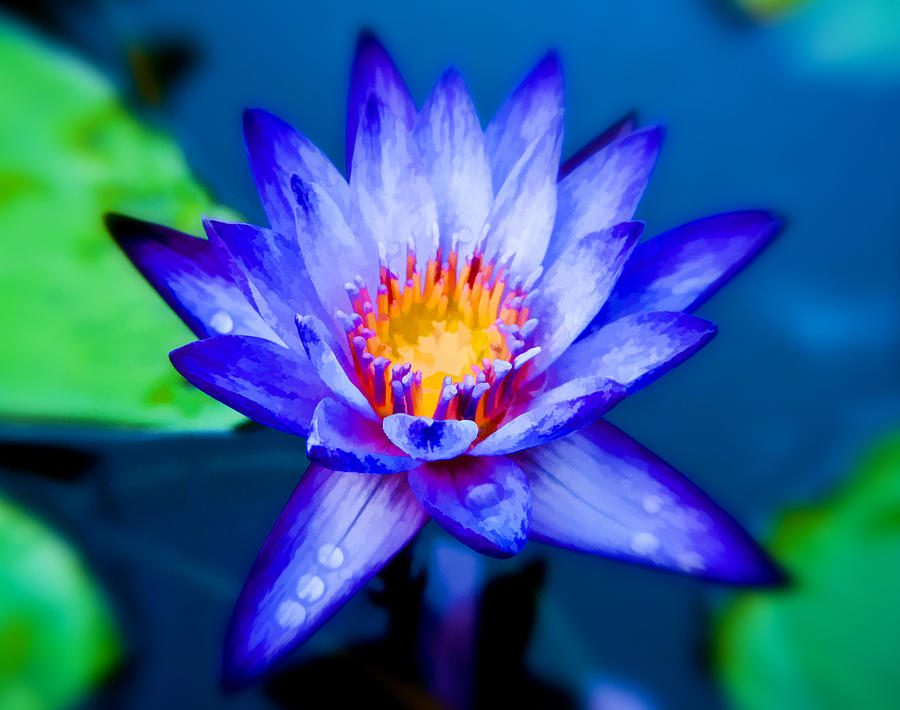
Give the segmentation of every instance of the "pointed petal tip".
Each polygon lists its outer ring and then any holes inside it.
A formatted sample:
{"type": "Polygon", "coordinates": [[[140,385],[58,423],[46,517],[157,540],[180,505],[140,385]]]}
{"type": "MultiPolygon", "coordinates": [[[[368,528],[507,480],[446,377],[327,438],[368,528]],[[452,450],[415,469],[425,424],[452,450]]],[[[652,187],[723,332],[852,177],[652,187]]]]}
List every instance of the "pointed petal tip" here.
{"type": "Polygon", "coordinates": [[[786,589],[793,584],[792,578],[769,554],[763,547],[747,535],[747,541],[745,567],[734,570],[732,574],[727,577],[713,575],[707,576],[699,575],[709,581],[733,587],[777,589],[786,589]]]}
{"type": "Polygon", "coordinates": [[[373,30],[367,27],[363,27],[358,34],[356,44],[357,52],[371,50],[376,50],[386,51],[383,45],[373,30]]]}
{"type": "Polygon", "coordinates": [[[560,166],[558,179],[562,180],[592,155],[612,143],[621,139],[634,132],[638,126],[638,115],[636,110],[632,110],[622,116],[611,125],[565,160],[560,166]]]}
{"type": "Polygon", "coordinates": [[[276,118],[273,114],[263,109],[255,107],[245,107],[242,114],[242,124],[246,143],[249,143],[252,138],[263,132],[264,128],[266,122],[276,118]]]}
{"type": "Polygon", "coordinates": [[[564,80],[563,67],[559,52],[554,48],[547,51],[531,71],[524,82],[519,87],[537,83],[550,82],[557,85],[559,92],[563,91],[564,80]]]}
{"type": "Polygon", "coordinates": [[[455,88],[463,89],[467,91],[467,86],[463,75],[460,69],[455,65],[450,65],[443,73],[437,83],[437,85],[449,85],[455,88]]]}
{"type": "Polygon", "coordinates": [[[169,351],[168,356],[170,362],[176,370],[179,370],[179,366],[183,361],[185,354],[183,351],[188,345],[184,345],[169,351]]]}
{"type": "MultiPolygon", "coordinates": [[[[617,239],[621,239],[625,241],[625,248],[629,250],[633,243],[640,239],[646,226],[644,222],[639,220],[631,220],[616,224],[611,227],[612,236],[617,239]]],[[[605,234],[602,231],[596,234],[605,234]]]]}
{"type": "Polygon", "coordinates": [[[772,239],[789,226],[790,222],[789,218],[785,215],[775,210],[760,210],[758,212],[770,221],[768,239],[772,239]]]}
{"type": "Polygon", "coordinates": [[[127,239],[130,234],[130,228],[137,220],[124,214],[113,212],[107,212],[102,215],[103,222],[106,229],[117,242],[121,239],[127,239]]]}
{"type": "Polygon", "coordinates": [[[638,129],[624,138],[637,137],[646,140],[650,149],[659,149],[666,136],[667,128],[663,123],[658,123],[638,129]]]}
{"type": "Polygon", "coordinates": [[[105,228],[120,247],[127,251],[126,245],[144,240],[151,236],[148,232],[155,231],[174,232],[168,227],[120,213],[112,212],[105,212],[102,217],[105,228]]]}
{"type": "Polygon", "coordinates": [[[562,62],[559,50],[555,48],[550,48],[543,56],[536,66],[535,72],[562,74],[562,62]]]}
{"type": "Polygon", "coordinates": [[[226,636],[220,679],[220,685],[226,693],[236,693],[247,686],[260,675],[263,671],[255,671],[243,664],[242,659],[234,656],[231,649],[232,644],[226,636]]]}
{"type": "Polygon", "coordinates": [[[639,121],[639,115],[637,109],[632,109],[625,113],[614,125],[625,127],[626,126],[630,126],[633,130],[637,125],[639,121]]]}

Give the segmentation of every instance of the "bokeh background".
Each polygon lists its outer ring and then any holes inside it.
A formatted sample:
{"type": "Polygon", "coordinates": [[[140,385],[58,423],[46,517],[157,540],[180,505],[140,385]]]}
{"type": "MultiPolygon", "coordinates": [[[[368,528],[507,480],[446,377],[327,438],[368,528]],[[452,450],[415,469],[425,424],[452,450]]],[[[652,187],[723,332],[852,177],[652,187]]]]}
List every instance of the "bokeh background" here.
{"type": "Polygon", "coordinates": [[[677,708],[895,708],[900,697],[900,300],[900,6],[893,0],[650,0],[643,2],[276,3],[151,0],[0,2],[0,709],[30,710],[67,708],[508,707],[638,710],[677,708]],[[616,409],[609,418],[683,471],[764,542],[793,578],[787,589],[751,593],[530,544],[517,559],[500,562],[476,556],[433,527],[269,679],[231,696],[218,687],[220,648],[227,617],[254,556],[305,466],[303,441],[256,427],[186,386],[169,366],[166,352],[192,338],[114,247],[101,226],[102,212],[116,210],[200,233],[200,214],[230,214],[265,223],[244,159],[240,114],[245,106],[260,106],[288,119],[342,166],[348,66],[361,28],[373,29],[389,48],[419,104],[446,65],[460,67],[485,123],[520,77],[551,47],[561,52],[567,79],[566,154],[630,110],[668,127],[664,150],[638,214],[651,235],[694,218],[729,209],[767,206],[788,218],[788,228],[774,245],[699,312],[720,325],[720,335],[696,357],[616,409]]]}

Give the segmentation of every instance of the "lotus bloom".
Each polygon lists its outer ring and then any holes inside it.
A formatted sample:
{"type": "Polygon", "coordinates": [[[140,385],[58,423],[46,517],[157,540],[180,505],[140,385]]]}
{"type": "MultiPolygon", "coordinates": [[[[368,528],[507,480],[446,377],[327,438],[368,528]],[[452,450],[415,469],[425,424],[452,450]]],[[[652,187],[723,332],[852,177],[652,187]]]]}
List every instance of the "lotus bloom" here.
{"type": "Polygon", "coordinates": [[[716,325],[689,314],[753,257],[781,227],[767,211],[742,211],[701,219],[639,243],[643,224],[631,220],[657,157],[663,130],[624,119],[561,165],[564,87],[558,57],[551,53],[522,81],[483,131],[462,77],[453,69],[443,75],[419,111],[385,50],[371,37],[361,39],[352,70],[346,144],[349,181],[302,135],[268,112],[247,110],[243,123],[249,160],[270,228],[205,219],[206,240],[126,217],[110,216],[108,226],[126,254],[200,339],[170,353],[173,365],[192,384],[255,421],[305,438],[311,463],[272,531],[241,593],[227,634],[224,671],[227,683],[244,684],[305,640],[405,545],[430,518],[478,552],[502,558],[518,553],[528,539],[732,583],[768,583],[778,574],[764,554],[738,525],[670,466],[601,418],[612,407],[696,352],[715,335],[716,325]]]}

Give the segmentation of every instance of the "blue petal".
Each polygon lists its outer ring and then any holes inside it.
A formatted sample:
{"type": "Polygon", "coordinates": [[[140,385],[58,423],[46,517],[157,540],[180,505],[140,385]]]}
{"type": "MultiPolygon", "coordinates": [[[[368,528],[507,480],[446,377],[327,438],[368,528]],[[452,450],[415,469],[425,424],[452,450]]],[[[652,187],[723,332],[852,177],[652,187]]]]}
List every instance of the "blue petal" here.
{"type": "Polygon", "coordinates": [[[348,407],[334,400],[327,398],[319,402],[315,410],[307,440],[307,453],[310,461],[334,470],[381,474],[395,473],[415,468],[420,462],[410,458],[388,440],[379,424],[363,417],[348,407]]]}
{"type": "Polygon", "coordinates": [[[628,315],[603,327],[572,346],[549,368],[548,377],[551,383],[563,382],[589,373],[610,378],[626,386],[630,393],[640,389],[690,357],[709,341],[717,332],[716,324],[679,312],[652,312],[628,315]]]}
{"type": "Polygon", "coordinates": [[[560,182],[558,188],[558,205],[552,239],[544,260],[545,267],[552,264],[585,234],[631,219],[647,184],[658,154],[663,132],[660,127],[650,127],[630,134],[594,154],[560,182]]]}
{"type": "Polygon", "coordinates": [[[333,348],[346,341],[346,335],[333,318],[329,318],[309,280],[309,275],[296,241],[276,232],[253,225],[205,219],[204,223],[211,242],[227,260],[235,281],[266,321],[287,344],[300,348],[294,318],[297,312],[313,315],[336,324],[328,339],[333,348]]]}
{"type": "Polygon", "coordinates": [[[582,432],[513,457],[529,476],[533,495],[531,538],[563,547],[732,583],[763,584],[778,581],[781,575],[758,545],[724,512],[670,466],[611,425],[601,420],[582,432]]]}
{"type": "Polygon", "coordinates": [[[390,57],[379,41],[369,33],[362,33],[358,42],[351,72],[346,130],[346,155],[347,171],[351,171],[352,161],[356,144],[357,132],[371,94],[376,94],[404,124],[409,130],[413,127],[416,116],[416,109],[405,83],[390,57]]]}
{"type": "Polygon", "coordinates": [[[438,420],[399,413],[388,416],[383,421],[384,432],[391,441],[410,456],[425,461],[435,461],[453,458],[465,452],[478,435],[478,427],[473,420],[438,420]]]}
{"type": "Polygon", "coordinates": [[[347,375],[327,341],[327,331],[321,321],[312,316],[296,315],[296,325],[299,335],[313,368],[325,384],[337,398],[368,419],[377,421],[378,417],[368,400],[347,375]]]}
{"type": "Polygon", "coordinates": [[[562,142],[562,125],[560,121],[531,143],[512,167],[506,179],[500,186],[487,221],[489,226],[485,241],[485,252],[489,258],[497,258],[502,263],[511,263],[510,272],[521,278],[528,277],[541,263],[550,241],[557,204],[557,174],[562,142]]]}
{"type": "Polygon", "coordinates": [[[609,144],[619,140],[634,131],[637,125],[637,118],[635,112],[629,112],[577,151],[560,166],[559,175],[559,180],[563,179],[586,160],[609,144]]]}
{"type": "Polygon", "coordinates": [[[194,342],[170,352],[170,358],[175,369],[200,390],[261,424],[294,434],[306,436],[316,403],[327,391],[304,357],[289,349],[261,338],[249,336],[226,335],[194,342]]]}
{"type": "Polygon", "coordinates": [[[581,429],[599,418],[619,402],[625,396],[625,388],[618,383],[603,377],[588,376],[568,382],[542,393],[530,401],[521,403],[518,414],[467,452],[472,456],[496,456],[512,453],[543,444],[581,429]]]}
{"type": "Polygon", "coordinates": [[[539,321],[533,342],[542,349],[535,359],[530,373],[532,377],[542,372],[564,352],[598,313],[612,290],[643,229],[641,222],[625,222],[596,233],[589,233],[570,246],[549,268],[538,283],[539,297],[534,299],[530,314],[539,321]]]}
{"type": "Polygon", "coordinates": [[[773,239],[783,226],[783,222],[767,211],[739,211],[705,218],[688,223],[644,242],[636,248],[608,302],[591,328],[637,311],[678,310],[690,312],[698,307],[735,275],[773,239]]]}
{"type": "Polygon", "coordinates": [[[253,567],[238,600],[226,635],[223,676],[227,686],[236,687],[246,684],[307,639],[407,543],[427,521],[427,517],[408,487],[406,476],[376,476],[332,471],[312,465],[307,471],[275,525],[253,567]]]}
{"type": "Polygon", "coordinates": [[[511,557],[522,549],[528,536],[531,499],[527,478],[521,469],[508,458],[465,458],[426,464],[409,472],[408,477],[410,487],[425,509],[442,527],[478,552],[497,557],[511,557]]]}
{"type": "MultiPolygon", "coordinates": [[[[298,243],[311,280],[330,320],[336,323],[332,315],[337,310],[348,310],[350,306],[345,284],[354,281],[359,275],[372,290],[373,297],[380,279],[377,247],[366,231],[361,236],[352,232],[341,210],[321,187],[313,183],[306,183],[298,176],[294,176],[292,184],[296,198],[296,231],[298,243]]],[[[345,340],[343,330],[341,340],[345,340]]]]}
{"type": "Polygon", "coordinates": [[[561,63],[557,54],[552,51],[535,67],[506,100],[485,130],[486,147],[491,164],[494,189],[499,189],[522,156],[536,140],[547,133],[556,134],[562,132],[563,109],[563,80],[561,63]]]}
{"type": "Polygon", "coordinates": [[[460,264],[472,254],[476,239],[480,234],[493,200],[490,168],[484,142],[484,137],[476,111],[462,78],[454,68],[446,72],[437,84],[423,107],[415,127],[414,136],[432,187],[436,203],[441,246],[444,254],[448,254],[455,238],[460,242],[460,264]]]}
{"type": "Polygon", "coordinates": [[[294,210],[296,203],[291,183],[292,175],[299,175],[304,181],[318,184],[325,190],[342,211],[346,212],[349,202],[349,188],[344,178],[324,154],[310,141],[288,124],[270,113],[257,109],[249,109],[244,112],[244,135],[250,165],[263,207],[273,230],[285,235],[295,234],[294,210]]]}
{"type": "Polygon", "coordinates": [[[116,214],[110,214],[105,217],[106,226],[120,247],[144,277],[197,336],[203,338],[226,334],[253,335],[281,342],[231,279],[228,268],[220,260],[208,241],[173,230],[166,227],[116,214]]]}
{"type": "Polygon", "coordinates": [[[350,181],[352,226],[355,232],[384,247],[389,266],[402,280],[406,277],[407,245],[413,243],[419,260],[431,258],[437,246],[437,215],[433,194],[420,156],[409,128],[376,94],[371,94],[357,134],[350,181]]]}

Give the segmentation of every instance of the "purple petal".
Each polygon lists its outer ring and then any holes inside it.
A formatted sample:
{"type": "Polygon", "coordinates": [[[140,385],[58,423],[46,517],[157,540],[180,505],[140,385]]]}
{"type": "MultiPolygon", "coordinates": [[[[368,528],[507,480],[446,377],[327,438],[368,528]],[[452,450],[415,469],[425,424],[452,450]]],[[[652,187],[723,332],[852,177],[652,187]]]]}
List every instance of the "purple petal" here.
{"type": "Polygon", "coordinates": [[[170,359],[175,369],[200,390],[257,422],[290,433],[305,436],[309,429],[310,421],[318,400],[328,391],[312,370],[308,362],[292,350],[264,339],[250,336],[226,335],[190,343],[171,352],[170,359]]]}
{"type": "MultiPolygon", "coordinates": [[[[205,219],[204,223],[211,242],[227,260],[235,282],[252,302],[264,319],[287,344],[299,348],[300,344],[294,322],[297,311],[334,322],[326,312],[311,285],[304,260],[295,240],[274,231],[253,225],[205,219]]],[[[333,348],[346,339],[344,331],[337,326],[328,337],[333,348]]]]}
{"type": "Polygon", "coordinates": [[[549,268],[538,283],[539,294],[534,300],[530,315],[538,320],[534,343],[542,348],[532,364],[531,377],[540,374],[564,352],[598,313],[612,290],[643,229],[641,222],[625,222],[599,232],[587,234],[569,247],[549,268]]]}
{"type": "Polygon", "coordinates": [[[454,68],[445,73],[432,92],[422,109],[414,131],[414,136],[435,196],[443,253],[448,254],[454,239],[460,242],[460,263],[471,255],[477,238],[480,234],[493,200],[490,166],[487,157],[483,134],[476,111],[462,78],[454,68]]]}
{"type": "Polygon", "coordinates": [[[609,145],[593,155],[558,184],[558,205],[552,239],[544,260],[545,266],[550,265],[584,235],[632,218],[649,179],[658,154],[663,132],[659,126],[637,131],[609,145]]]}
{"type": "Polygon", "coordinates": [[[703,493],[663,461],[607,422],[600,421],[582,432],[513,457],[528,475],[534,495],[531,538],[572,549],[727,582],[746,584],[770,583],[779,580],[779,573],[754,541],[703,493]]]}
{"type": "Polygon", "coordinates": [[[607,304],[591,328],[633,312],[652,310],[693,311],[728,281],[767,245],[782,228],[783,222],[766,211],[739,211],[705,218],[685,224],[640,244],[629,261],[607,304]]]}
{"type": "Polygon", "coordinates": [[[408,477],[410,487],[425,509],[442,527],[476,551],[496,557],[509,557],[521,551],[528,536],[531,502],[527,478],[520,468],[508,458],[465,458],[426,464],[409,472],[408,477]]]}
{"type": "Polygon", "coordinates": [[[307,455],[312,462],[335,470],[381,474],[396,473],[414,468],[421,463],[410,458],[388,440],[379,424],[363,417],[348,407],[334,400],[326,398],[319,402],[314,413],[307,441],[307,455]]]}
{"type": "Polygon", "coordinates": [[[165,301],[198,337],[202,338],[231,333],[257,336],[274,340],[280,340],[265,323],[232,280],[226,266],[222,263],[207,240],[187,235],[163,226],[115,214],[108,214],[105,218],[107,228],[120,247],[143,276],[159,293],[165,301]]]}
{"type": "Polygon", "coordinates": [[[288,124],[270,113],[257,109],[249,109],[244,112],[244,135],[250,165],[263,207],[273,230],[285,235],[293,235],[296,230],[294,216],[296,201],[291,182],[293,175],[299,175],[302,180],[320,185],[342,211],[346,212],[349,202],[349,188],[343,177],[326,156],[307,139],[288,124]]]}
{"type": "Polygon", "coordinates": [[[618,383],[603,377],[589,376],[569,381],[542,393],[530,401],[522,404],[520,413],[476,445],[468,452],[470,456],[495,456],[508,454],[543,444],[581,429],[599,418],[619,402],[625,396],[625,388],[618,383]]]}
{"type": "Polygon", "coordinates": [[[384,247],[389,267],[403,279],[406,273],[407,245],[412,242],[419,260],[431,258],[437,246],[437,214],[431,187],[410,130],[377,95],[373,94],[369,99],[357,136],[350,182],[352,226],[355,232],[384,247]]]}
{"type": "Polygon", "coordinates": [[[632,314],[600,328],[596,332],[574,344],[548,370],[549,382],[558,383],[589,374],[608,377],[626,386],[629,393],[640,389],[690,357],[708,342],[717,332],[716,324],[679,312],[652,312],[632,314]]]}
{"type": "Polygon", "coordinates": [[[557,185],[556,178],[562,142],[562,124],[558,123],[529,145],[500,187],[488,218],[489,228],[485,239],[487,257],[498,258],[501,263],[510,263],[511,272],[520,277],[528,277],[541,263],[550,241],[557,204],[557,185]]]}
{"type": "Polygon", "coordinates": [[[360,276],[372,288],[377,288],[380,279],[377,247],[366,232],[361,237],[352,232],[342,212],[325,191],[319,185],[304,182],[300,177],[294,175],[293,186],[297,199],[296,212],[297,238],[310,278],[329,317],[338,309],[348,310],[350,306],[345,285],[360,276]]]}
{"type": "Polygon", "coordinates": [[[435,461],[454,458],[467,450],[478,434],[478,425],[472,420],[438,420],[399,413],[388,416],[383,421],[384,432],[393,443],[410,456],[425,461],[435,461]]]}
{"type": "Polygon", "coordinates": [[[631,111],[581,148],[560,166],[558,179],[561,180],[595,153],[613,142],[623,138],[635,130],[637,123],[636,113],[631,111]]]}
{"type": "Polygon", "coordinates": [[[333,471],[313,465],[309,467],[275,525],[253,567],[238,600],[226,635],[223,674],[226,683],[233,688],[246,684],[307,639],[407,543],[427,521],[427,517],[408,487],[405,475],[377,476],[333,471]]]}
{"type": "Polygon", "coordinates": [[[378,422],[378,417],[371,405],[363,394],[347,375],[327,341],[327,331],[321,321],[312,316],[296,315],[296,325],[299,335],[313,368],[325,384],[337,398],[368,419],[378,422]]]}
{"type": "Polygon", "coordinates": [[[357,132],[371,94],[375,93],[403,123],[409,130],[413,127],[416,116],[415,106],[406,85],[387,52],[377,39],[369,33],[363,33],[359,39],[351,72],[346,131],[346,155],[347,171],[351,171],[352,160],[356,144],[357,132]]]}
{"type": "MultiPolygon", "coordinates": [[[[498,190],[521,157],[536,140],[547,133],[562,134],[563,106],[563,80],[561,64],[557,53],[551,52],[535,67],[506,100],[485,130],[485,137],[488,154],[491,163],[494,189],[498,190]]],[[[558,167],[554,165],[554,178],[558,167]]]]}

